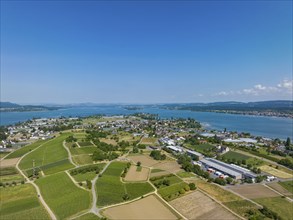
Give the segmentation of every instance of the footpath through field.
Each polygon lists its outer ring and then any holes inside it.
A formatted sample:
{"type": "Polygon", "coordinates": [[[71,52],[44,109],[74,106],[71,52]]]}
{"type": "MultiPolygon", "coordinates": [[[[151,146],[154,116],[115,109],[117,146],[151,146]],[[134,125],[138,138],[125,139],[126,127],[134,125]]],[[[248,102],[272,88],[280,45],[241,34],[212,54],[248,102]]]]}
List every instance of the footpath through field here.
{"type": "MultiPolygon", "coordinates": [[[[26,182],[32,184],[35,188],[37,192],[38,196],[39,199],[42,204],[47,211],[50,216],[52,220],[56,220],[57,219],[54,213],[53,212],[47,204],[43,198],[40,191],[39,187],[24,174],[23,171],[19,168],[19,164],[20,162],[25,156],[41,147],[43,144],[40,145],[40,146],[36,148],[31,151],[28,152],[21,157],[18,161],[16,165],[16,167],[17,169],[26,180],[26,182]]],[[[51,140],[47,142],[45,143],[47,143],[51,141],[51,140]]]]}

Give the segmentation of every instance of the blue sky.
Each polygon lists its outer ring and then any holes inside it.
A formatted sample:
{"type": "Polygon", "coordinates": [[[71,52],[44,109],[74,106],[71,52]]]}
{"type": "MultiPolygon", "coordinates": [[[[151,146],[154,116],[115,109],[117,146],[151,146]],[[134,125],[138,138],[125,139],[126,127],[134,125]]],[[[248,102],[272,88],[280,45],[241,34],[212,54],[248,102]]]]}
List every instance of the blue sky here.
{"type": "Polygon", "coordinates": [[[107,103],[155,103],[224,101],[228,100],[247,101],[281,99],[292,99],[292,1],[110,1],[1,1],[1,100],[22,103],[75,103],[84,102],[107,103]]]}

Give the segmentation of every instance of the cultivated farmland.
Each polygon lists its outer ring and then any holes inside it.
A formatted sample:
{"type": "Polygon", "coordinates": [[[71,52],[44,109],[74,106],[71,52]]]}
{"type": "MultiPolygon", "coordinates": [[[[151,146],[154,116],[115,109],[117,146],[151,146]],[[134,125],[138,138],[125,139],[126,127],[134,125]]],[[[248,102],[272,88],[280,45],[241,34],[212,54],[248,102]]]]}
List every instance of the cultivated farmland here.
{"type": "Polygon", "coordinates": [[[107,169],[103,174],[98,180],[96,184],[97,198],[98,196],[97,203],[98,206],[103,206],[122,202],[124,201],[123,197],[126,193],[128,195],[130,200],[136,198],[153,191],[153,189],[149,183],[125,183],[125,184],[120,181],[120,176],[122,172],[126,166],[126,163],[118,162],[112,162],[107,169]]]}
{"type": "Polygon", "coordinates": [[[50,174],[72,168],[74,166],[69,162],[68,158],[68,154],[64,147],[63,148],[63,143],[64,139],[69,135],[67,134],[63,134],[58,137],[44,144],[39,148],[31,153],[25,156],[21,161],[19,165],[22,170],[31,170],[33,166],[33,161],[35,166],[35,167],[39,167],[40,169],[44,171],[45,174],[50,174]]]}
{"type": "Polygon", "coordinates": [[[137,166],[132,165],[128,171],[125,178],[124,177],[124,181],[146,181],[148,178],[149,173],[149,169],[144,167],[141,167],[141,171],[137,171],[137,166]]]}
{"type": "Polygon", "coordinates": [[[155,165],[156,164],[160,163],[160,161],[157,161],[146,155],[136,155],[132,156],[129,156],[127,157],[135,163],[136,164],[139,160],[143,166],[146,166],[151,167],[155,165]]]}
{"type": "Polygon", "coordinates": [[[1,220],[24,219],[36,219],[34,220],[42,219],[47,220],[45,219],[50,219],[46,211],[43,207],[38,200],[36,192],[34,188],[31,184],[26,184],[12,187],[0,188],[1,213],[1,220]]]}
{"type": "Polygon", "coordinates": [[[267,207],[271,210],[277,213],[282,219],[287,220],[292,220],[292,202],[289,202],[286,198],[278,197],[273,197],[269,198],[264,198],[254,199],[256,202],[267,207]]]}
{"type": "Polygon", "coordinates": [[[266,187],[260,184],[254,184],[252,185],[246,185],[230,186],[229,189],[247,198],[252,199],[256,198],[275,197],[280,195],[278,194],[266,187]]]}
{"type": "Polygon", "coordinates": [[[152,195],[134,202],[106,209],[103,213],[107,218],[112,219],[142,219],[157,220],[162,219],[167,220],[178,219],[178,216],[176,215],[171,211],[164,205],[162,203],[156,196],[152,195]]]}
{"type": "Polygon", "coordinates": [[[19,149],[18,149],[7,156],[6,159],[16,158],[20,157],[34,149],[38,147],[42,144],[48,141],[47,139],[47,141],[43,140],[38,140],[40,141],[37,141],[31,144],[24,146],[19,149]]]}
{"type": "Polygon", "coordinates": [[[182,214],[189,219],[238,219],[238,218],[228,211],[204,194],[198,191],[197,191],[176,199],[170,202],[171,205],[182,214]]]}
{"type": "Polygon", "coordinates": [[[276,169],[267,165],[264,165],[259,168],[262,170],[262,171],[270,174],[277,177],[286,179],[289,178],[293,178],[292,172],[291,170],[291,174],[285,172],[281,170],[276,169]]]}
{"type": "Polygon", "coordinates": [[[70,178],[68,177],[66,173],[62,172],[38,179],[36,183],[39,187],[44,198],[46,202],[51,208],[58,218],[63,219],[73,215],[81,211],[85,210],[89,208],[91,199],[88,191],[81,189],[74,185],[70,178]]]}

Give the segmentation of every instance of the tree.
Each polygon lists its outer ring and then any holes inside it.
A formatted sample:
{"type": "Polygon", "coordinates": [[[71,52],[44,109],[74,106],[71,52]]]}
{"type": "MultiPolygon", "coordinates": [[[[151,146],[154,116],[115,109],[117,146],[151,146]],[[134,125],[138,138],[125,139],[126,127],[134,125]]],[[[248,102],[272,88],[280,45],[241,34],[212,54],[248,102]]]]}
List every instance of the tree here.
{"type": "Polygon", "coordinates": [[[195,190],[196,189],[196,185],[193,183],[189,183],[189,186],[190,190],[195,190]]]}
{"type": "Polygon", "coordinates": [[[285,145],[286,147],[290,147],[291,141],[289,137],[288,137],[285,143],[285,145]]]}
{"type": "Polygon", "coordinates": [[[141,166],[141,162],[139,160],[137,163],[137,166],[141,166]]]}

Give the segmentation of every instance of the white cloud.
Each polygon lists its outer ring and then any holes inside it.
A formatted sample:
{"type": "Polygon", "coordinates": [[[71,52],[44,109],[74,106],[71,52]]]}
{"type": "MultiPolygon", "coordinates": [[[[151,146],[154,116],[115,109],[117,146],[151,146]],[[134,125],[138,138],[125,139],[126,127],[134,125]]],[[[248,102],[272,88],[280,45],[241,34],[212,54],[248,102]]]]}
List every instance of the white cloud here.
{"type": "Polygon", "coordinates": [[[261,96],[268,95],[279,95],[279,96],[291,94],[293,93],[292,88],[293,90],[293,80],[283,80],[283,81],[275,86],[265,86],[261,84],[257,84],[255,85],[251,88],[247,88],[237,91],[222,91],[215,94],[213,95],[218,96],[222,96],[239,95],[261,96]]]}

